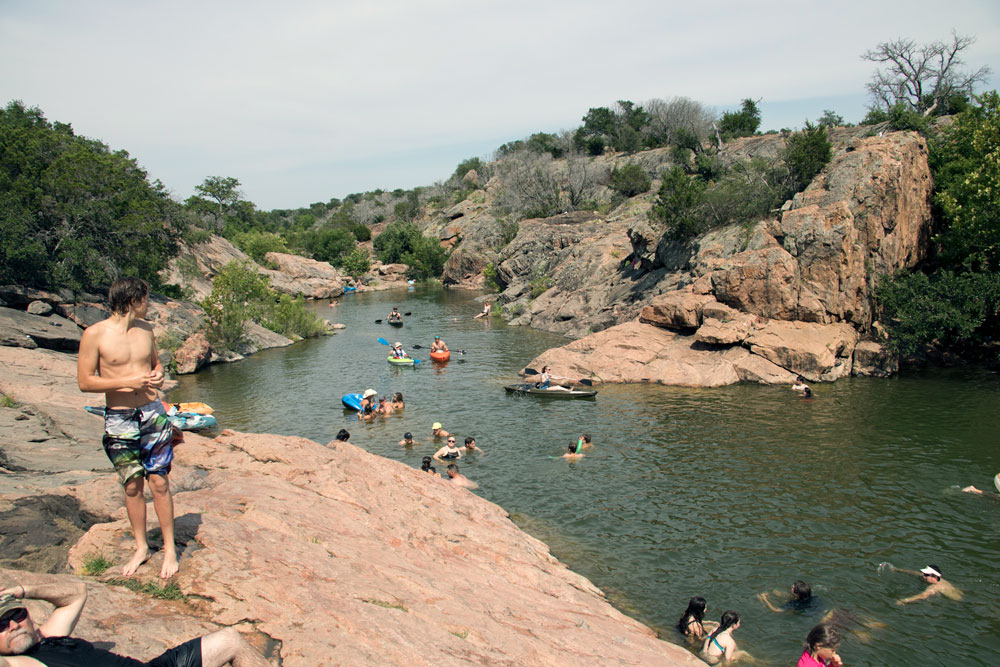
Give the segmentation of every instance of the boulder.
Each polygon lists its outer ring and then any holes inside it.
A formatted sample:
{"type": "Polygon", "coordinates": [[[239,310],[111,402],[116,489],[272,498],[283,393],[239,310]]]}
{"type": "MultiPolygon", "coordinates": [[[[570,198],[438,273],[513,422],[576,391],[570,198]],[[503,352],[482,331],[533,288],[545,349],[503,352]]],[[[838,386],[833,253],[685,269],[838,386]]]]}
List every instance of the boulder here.
{"type": "Polygon", "coordinates": [[[283,253],[269,252],[264,256],[267,261],[278,267],[277,269],[261,269],[261,273],[269,278],[271,287],[277,291],[295,296],[301,292],[307,299],[327,299],[343,295],[344,278],[341,273],[327,262],[322,262],[301,256],[283,253]]]}
{"type": "Polygon", "coordinates": [[[30,314],[41,316],[47,316],[53,312],[53,307],[48,303],[44,301],[33,301],[28,304],[26,311],[30,314]]]}
{"type": "Polygon", "coordinates": [[[741,316],[725,321],[710,317],[705,317],[702,324],[694,334],[697,341],[710,345],[718,345],[722,346],[740,344],[746,339],[754,324],[755,317],[747,314],[741,314],[741,316]]]}
{"type": "Polygon", "coordinates": [[[850,325],[843,323],[824,325],[814,323],[771,320],[762,327],[756,328],[748,337],[746,342],[752,352],[795,374],[800,374],[812,381],[832,381],[850,374],[852,367],[851,359],[859,337],[857,331],[850,325]]]}
{"type": "Polygon", "coordinates": [[[110,311],[104,304],[93,302],[77,302],[75,303],[61,303],[56,305],[55,309],[57,313],[66,318],[71,320],[84,329],[105,319],[110,316],[110,311]]]}
{"type": "Polygon", "coordinates": [[[209,363],[211,359],[211,348],[205,335],[201,333],[195,333],[187,338],[181,346],[173,354],[174,369],[177,374],[188,374],[193,373],[209,363]]]}
{"type": "Polygon", "coordinates": [[[860,376],[887,377],[898,371],[898,356],[876,341],[861,341],[855,346],[854,353],[852,374],[860,376]]]}
{"type": "Polygon", "coordinates": [[[5,345],[31,348],[35,346],[49,349],[75,352],[79,347],[81,336],[81,329],[72,321],[56,315],[45,317],[10,308],[0,308],[0,344],[5,345]]]}
{"type": "Polygon", "coordinates": [[[165,283],[177,285],[190,291],[194,299],[200,302],[211,294],[213,277],[225,266],[233,260],[250,260],[248,256],[223,237],[212,235],[207,242],[191,245],[182,245],[179,254],[170,261],[166,269],[160,275],[165,283]]]}
{"type": "Polygon", "coordinates": [[[702,310],[708,304],[716,303],[716,299],[710,295],[695,294],[690,291],[682,291],[678,290],[654,298],[642,310],[639,317],[640,321],[646,323],[665,328],[686,331],[698,328],[702,323],[702,310]]]}

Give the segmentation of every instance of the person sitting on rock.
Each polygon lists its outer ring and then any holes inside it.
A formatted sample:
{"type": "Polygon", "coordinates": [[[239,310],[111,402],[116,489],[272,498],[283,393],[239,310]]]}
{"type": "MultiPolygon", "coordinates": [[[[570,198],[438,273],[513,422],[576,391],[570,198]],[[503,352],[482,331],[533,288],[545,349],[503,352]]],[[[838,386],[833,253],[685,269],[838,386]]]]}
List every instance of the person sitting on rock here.
{"type": "Polygon", "coordinates": [[[165,652],[148,663],[119,655],[98,647],[86,640],[69,637],[79,620],[87,598],[86,584],[66,577],[47,584],[25,585],[18,584],[0,591],[0,667],[28,667],[42,665],[84,665],[96,667],[103,665],[152,665],[158,667],[221,667],[229,663],[235,667],[269,667],[269,662],[233,628],[226,628],[188,641],[165,652]],[[56,607],[43,623],[36,626],[24,604],[25,599],[42,600],[56,607]]]}
{"type": "Polygon", "coordinates": [[[491,312],[491,304],[489,301],[485,301],[483,311],[475,316],[474,315],[474,319],[476,319],[489,316],[491,312]]]}

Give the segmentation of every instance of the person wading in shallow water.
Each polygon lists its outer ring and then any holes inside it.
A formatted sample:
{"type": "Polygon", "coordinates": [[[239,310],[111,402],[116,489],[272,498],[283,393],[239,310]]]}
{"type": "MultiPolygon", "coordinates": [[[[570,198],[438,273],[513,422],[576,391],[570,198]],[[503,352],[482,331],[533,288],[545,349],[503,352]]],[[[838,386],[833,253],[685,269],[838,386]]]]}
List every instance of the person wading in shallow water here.
{"type": "Polygon", "coordinates": [[[164,375],[151,325],[144,321],[149,305],[149,288],[144,281],[134,278],[115,280],[109,291],[110,317],[87,328],[82,335],[78,357],[78,385],[81,391],[105,394],[106,406],[103,446],[124,487],[126,512],[136,541],[136,549],[131,559],[123,567],[122,574],[128,578],[151,557],[147,536],[144,485],[147,478],[163,539],[163,562],[159,576],[167,580],[178,571],[178,559],[174,539],[174,516],[168,476],[173,458],[173,441],[180,436],[167,416],[157,391],[163,385],[164,375]]]}
{"type": "Polygon", "coordinates": [[[229,664],[235,667],[269,667],[270,663],[233,628],[227,628],[196,638],[170,649],[148,662],[127,658],[95,646],[88,641],[70,637],[80,617],[87,598],[85,583],[67,578],[53,583],[36,585],[16,585],[0,591],[0,667],[58,667],[71,666],[104,667],[218,667],[229,664]],[[23,603],[25,599],[43,600],[56,608],[41,625],[36,626],[23,603]]]}

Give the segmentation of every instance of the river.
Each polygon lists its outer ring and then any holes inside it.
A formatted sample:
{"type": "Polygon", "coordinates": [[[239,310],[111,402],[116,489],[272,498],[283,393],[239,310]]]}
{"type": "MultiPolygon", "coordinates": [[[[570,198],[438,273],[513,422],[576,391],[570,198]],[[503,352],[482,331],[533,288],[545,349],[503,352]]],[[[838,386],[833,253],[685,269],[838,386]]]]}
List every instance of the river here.
{"type": "Polygon", "coordinates": [[[638,385],[600,386],[596,401],[560,401],[507,396],[503,389],[536,354],[568,341],[556,335],[471,317],[482,308],[471,292],[419,286],[415,289],[346,295],[335,309],[324,303],[309,304],[318,314],[348,327],[336,336],[302,342],[182,377],[170,400],[199,400],[213,405],[222,427],[245,431],[299,435],[324,443],[346,427],[352,442],[373,453],[415,466],[437,449],[428,436],[435,420],[460,438],[473,435],[484,452],[460,461],[462,472],[480,485],[477,493],[505,508],[523,529],[547,543],[558,558],[602,588],[617,607],[657,630],[665,640],[680,642],[674,625],[693,594],[707,598],[711,620],[731,608],[743,617],[736,642],[765,665],[793,665],[819,613],[772,613],[756,599],[758,592],[789,588],[794,579],[809,581],[822,609],[840,608],[874,628],[855,626],[840,649],[846,665],[995,665],[1000,655],[1000,500],[960,492],[962,485],[992,488],[992,475],[1000,471],[1000,377],[977,367],[909,372],[890,379],[851,378],[815,386],[815,399],[803,400],[787,387],[740,385],[715,390],[638,385]],[[405,411],[364,425],[341,408],[340,396],[368,388],[405,394],[405,411]],[[918,578],[877,567],[884,561],[909,570],[935,563],[965,595],[962,603],[937,597],[901,607],[895,601],[923,590],[918,578]],[[398,342],[424,362],[413,368],[391,367],[378,337],[398,342]],[[583,432],[591,434],[595,446],[576,464],[556,457],[583,432]],[[435,334],[444,337],[454,354],[446,365],[431,364],[426,350],[435,334]],[[401,330],[377,323],[395,305],[410,314],[401,330]],[[407,450],[396,443],[410,430],[419,444],[407,450]]]}

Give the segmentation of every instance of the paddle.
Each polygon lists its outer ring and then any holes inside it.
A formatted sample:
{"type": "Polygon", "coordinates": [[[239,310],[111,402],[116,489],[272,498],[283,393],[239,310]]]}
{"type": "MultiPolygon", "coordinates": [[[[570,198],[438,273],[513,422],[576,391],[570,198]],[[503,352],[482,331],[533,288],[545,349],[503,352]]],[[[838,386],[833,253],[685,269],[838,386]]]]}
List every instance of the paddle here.
{"type": "MultiPolygon", "coordinates": [[[[386,346],[390,346],[390,343],[383,338],[380,337],[376,340],[381,344],[386,346]]],[[[416,366],[420,363],[421,363],[419,359],[413,358],[413,361],[416,366]]]]}
{"type": "MultiPolygon", "coordinates": [[[[593,386],[593,382],[588,379],[578,379],[574,382],[587,386],[593,386]]],[[[524,371],[526,375],[540,375],[541,373],[535,369],[529,368],[525,368],[524,371]]],[[[559,376],[559,379],[569,379],[573,381],[572,379],[559,376]]]]}
{"type": "Polygon", "coordinates": [[[373,321],[375,322],[374,323],[378,324],[382,323],[383,320],[381,319],[377,319],[373,321]]]}

